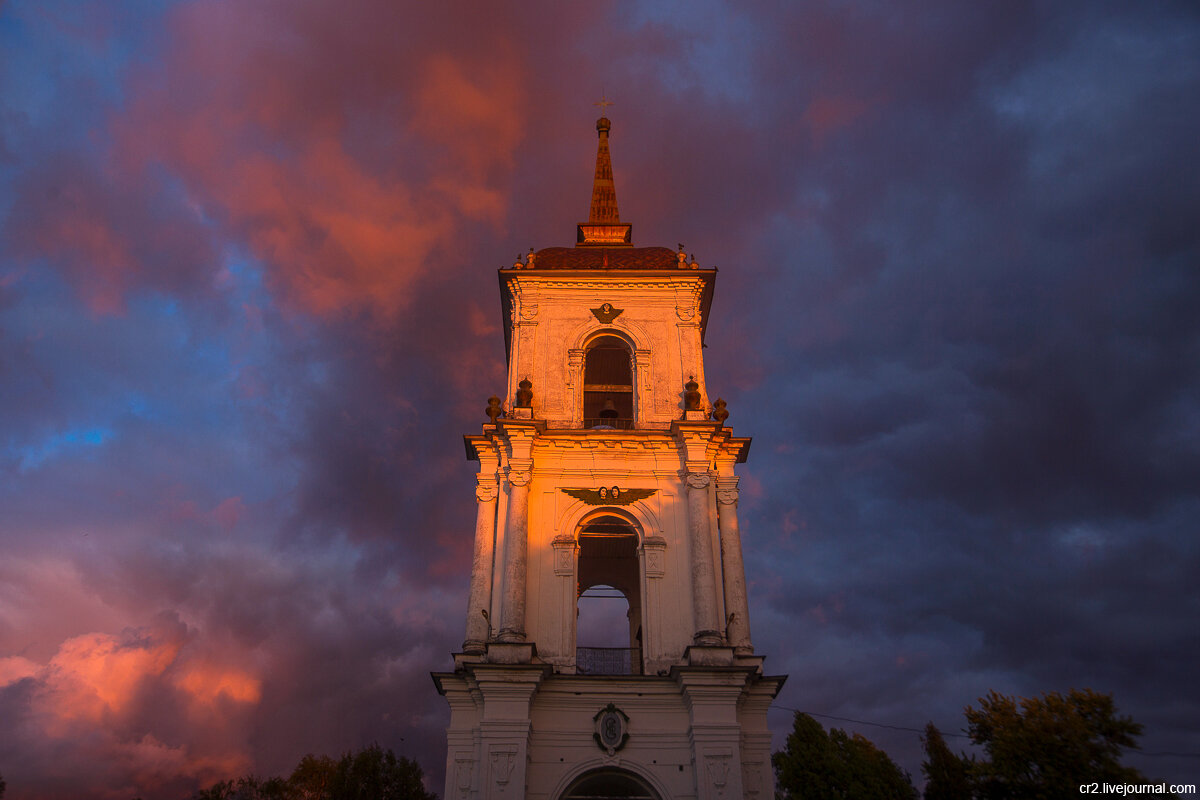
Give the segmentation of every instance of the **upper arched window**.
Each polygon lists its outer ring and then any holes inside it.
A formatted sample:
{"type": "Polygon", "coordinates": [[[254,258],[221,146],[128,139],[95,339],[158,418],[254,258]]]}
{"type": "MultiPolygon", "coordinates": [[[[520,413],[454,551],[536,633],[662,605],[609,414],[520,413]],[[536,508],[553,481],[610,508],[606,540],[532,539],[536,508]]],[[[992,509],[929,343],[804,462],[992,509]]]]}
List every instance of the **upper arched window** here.
{"type": "Polygon", "coordinates": [[[584,427],[604,426],[625,429],[632,428],[634,416],[634,401],[631,352],[624,341],[614,336],[604,336],[597,339],[590,345],[585,358],[583,382],[583,405],[584,427]]]}

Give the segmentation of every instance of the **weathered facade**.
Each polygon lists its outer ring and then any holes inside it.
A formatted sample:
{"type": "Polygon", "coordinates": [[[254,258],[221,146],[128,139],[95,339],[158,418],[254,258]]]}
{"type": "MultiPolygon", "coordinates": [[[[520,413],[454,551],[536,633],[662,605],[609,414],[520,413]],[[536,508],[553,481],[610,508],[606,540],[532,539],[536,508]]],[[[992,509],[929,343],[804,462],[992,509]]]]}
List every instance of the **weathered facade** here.
{"type": "Polygon", "coordinates": [[[435,683],[450,705],[445,799],[464,798],[773,798],[767,709],[785,678],[765,675],[752,645],[737,512],[738,484],[734,466],[746,459],[751,440],[732,435],[722,401],[710,402],[701,349],[717,270],[701,268],[681,250],[633,247],[631,225],[620,223],[608,149],[609,120],[602,118],[590,220],[578,226],[576,247],[543,249],[499,272],[509,369],[505,400],[492,398],[481,434],[465,436],[467,456],[479,463],[475,544],[465,641],[452,673],[434,673],[435,683]],[[578,648],[579,594],[595,586],[611,587],[629,601],[629,647],[597,649],[578,648]]]}

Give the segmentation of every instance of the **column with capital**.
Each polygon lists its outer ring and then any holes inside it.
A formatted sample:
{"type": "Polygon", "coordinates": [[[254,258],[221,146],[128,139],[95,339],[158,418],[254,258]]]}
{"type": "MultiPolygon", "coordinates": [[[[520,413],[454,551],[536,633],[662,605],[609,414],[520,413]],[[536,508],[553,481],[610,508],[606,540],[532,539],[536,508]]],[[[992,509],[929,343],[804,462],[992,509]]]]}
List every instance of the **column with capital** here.
{"type": "Polygon", "coordinates": [[[727,639],[737,655],[753,655],[750,633],[747,590],[737,513],[738,489],[739,478],[735,476],[718,476],[717,481],[717,502],[724,581],[725,604],[729,617],[727,628],[727,639]]]}
{"type": "Polygon", "coordinates": [[[722,639],[718,624],[715,591],[715,575],[709,521],[709,497],[708,490],[711,480],[709,472],[696,472],[687,473],[688,515],[689,537],[691,545],[691,565],[693,596],[693,606],[696,629],[693,640],[696,645],[721,646],[722,639]]]}
{"type": "Polygon", "coordinates": [[[497,497],[497,482],[495,476],[481,473],[477,477],[476,497],[478,504],[467,620],[463,653],[483,654],[485,642],[490,638],[490,622],[485,614],[491,603],[493,558],[497,497]]]}
{"type": "Polygon", "coordinates": [[[526,578],[528,550],[528,495],[531,470],[510,465],[507,476],[509,485],[508,510],[505,530],[506,552],[504,575],[504,594],[501,615],[501,624],[498,638],[499,642],[516,643],[525,641],[526,578]]]}

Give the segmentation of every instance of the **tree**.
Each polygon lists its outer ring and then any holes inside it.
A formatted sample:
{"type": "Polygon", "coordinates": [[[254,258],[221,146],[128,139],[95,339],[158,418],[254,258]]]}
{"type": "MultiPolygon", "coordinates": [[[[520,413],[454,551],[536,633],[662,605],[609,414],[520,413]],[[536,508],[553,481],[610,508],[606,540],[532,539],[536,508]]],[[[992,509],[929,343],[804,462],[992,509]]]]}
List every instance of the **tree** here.
{"type": "Polygon", "coordinates": [[[219,782],[206,790],[200,790],[193,795],[193,800],[292,800],[287,783],[280,778],[273,778],[262,780],[254,776],[245,776],[237,779],[219,782]]]}
{"type": "Polygon", "coordinates": [[[347,753],[338,761],[326,756],[305,755],[287,780],[277,777],[264,780],[253,776],[219,782],[193,795],[193,800],[437,800],[436,796],[424,790],[422,770],[416,762],[373,744],[355,753],[347,753]]]}
{"type": "Polygon", "coordinates": [[[922,765],[922,771],[926,779],[926,784],[923,796],[925,800],[973,800],[970,778],[970,762],[964,757],[954,755],[946,744],[943,736],[930,721],[926,727],[922,739],[927,759],[922,765]]]}
{"type": "Polygon", "coordinates": [[[327,756],[316,756],[309,754],[303,758],[287,780],[292,791],[291,800],[326,800],[328,788],[338,767],[338,762],[327,756]]]}
{"type": "Polygon", "coordinates": [[[1119,764],[1123,750],[1135,748],[1143,727],[1127,717],[1118,717],[1111,695],[1073,689],[1065,696],[1054,691],[1039,698],[1016,698],[1003,696],[993,691],[981,699],[979,710],[967,706],[965,713],[973,743],[983,748],[986,756],[972,764],[970,774],[978,797],[988,799],[1036,800],[1058,798],[1077,792],[1082,783],[1143,783],[1147,780],[1136,770],[1119,764]]]}
{"type": "Polygon", "coordinates": [[[776,772],[779,795],[787,800],[837,800],[867,798],[882,800],[916,800],[917,794],[909,776],[869,740],[857,734],[851,736],[841,729],[831,729],[828,733],[809,715],[797,712],[784,750],[774,754],[772,760],[776,772]]]}
{"type": "Polygon", "coordinates": [[[436,796],[426,792],[423,785],[423,772],[416,762],[403,757],[398,757],[389,749],[385,751],[377,743],[352,755],[348,753],[338,762],[329,784],[329,800],[436,800],[436,796]]]}

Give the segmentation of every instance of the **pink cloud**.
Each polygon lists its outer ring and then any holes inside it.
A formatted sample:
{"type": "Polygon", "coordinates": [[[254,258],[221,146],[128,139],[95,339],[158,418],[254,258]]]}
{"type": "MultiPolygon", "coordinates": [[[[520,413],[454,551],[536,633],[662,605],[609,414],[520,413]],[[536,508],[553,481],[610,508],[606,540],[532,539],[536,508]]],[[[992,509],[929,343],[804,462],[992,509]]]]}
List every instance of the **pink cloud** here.
{"type": "MultiPolygon", "coordinates": [[[[466,222],[501,224],[509,206],[506,185],[524,129],[519,122],[525,102],[520,54],[497,39],[490,52],[423,52],[421,48],[380,47],[364,65],[364,42],[335,35],[341,11],[318,4],[266,22],[260,6],[232,7],[199,4],[182,8],[171,25],[175,41],[161,73],[135,80],[129,110],[113,119],[117,163],[134,173],[161,163],[182,180],[193,200],[266,266],[269,285],[294,309],[322,315],[360,307],[389,316],[411,302],[413,284],[433,270],[438,250],[451,245],[466,222]],[[264,33],[281,25],[294,29],[264,33]]],[[[385,12],[384,27],[403,21],[385,12]]]]}
{"type": "Polygon", "coordinates": [[[246,713],[260,702],[262,679],[230,661],[237,654],[220,652],[172,615],[163,615],[150,627],[125,630],[119,634],[92,632],[67,638],[44,665],[23,657],[0,660],[0,689],[22,679],[34,681],[27,716],[18,723],[28,746],[35,746],[38,752],[67,752],[73,760],[95,761],[109,784],[93,774],[88,790],[102,797],[167,791],[165,787],[210,782],[246,771],[251,763],[239,728],[246,713]]]}

